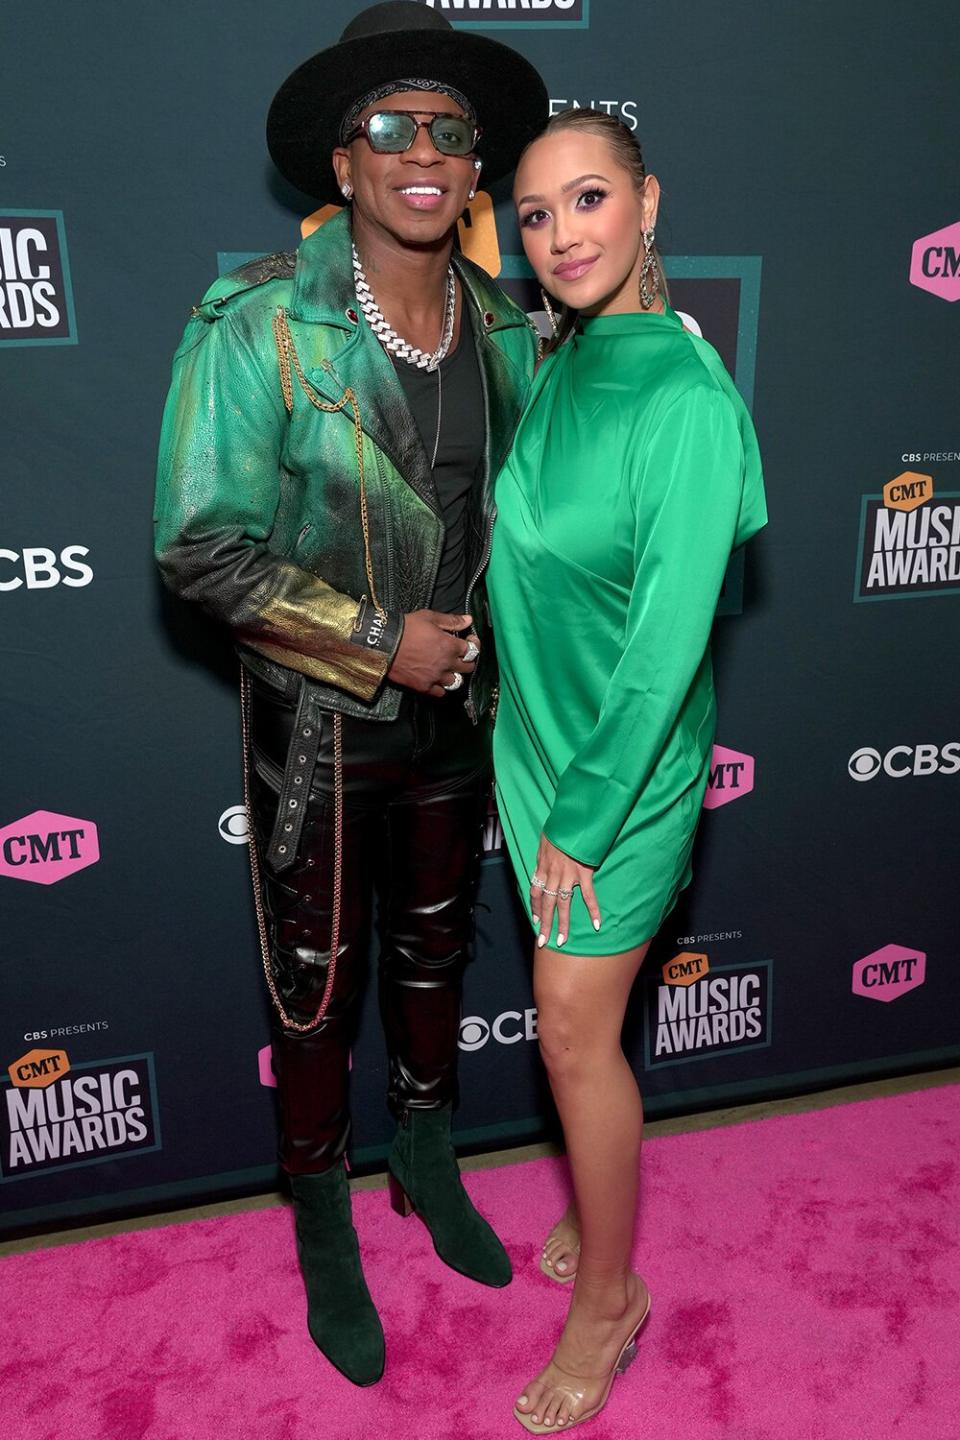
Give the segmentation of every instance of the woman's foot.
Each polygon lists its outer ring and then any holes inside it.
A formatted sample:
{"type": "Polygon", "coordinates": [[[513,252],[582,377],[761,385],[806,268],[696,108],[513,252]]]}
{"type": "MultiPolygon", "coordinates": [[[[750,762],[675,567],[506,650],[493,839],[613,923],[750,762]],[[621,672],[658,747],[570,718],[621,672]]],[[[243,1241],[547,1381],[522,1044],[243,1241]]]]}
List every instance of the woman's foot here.
{"type": "Polygon", "coordinates": [[[524,1427],[542,1433],[568,1428],[597,1414],[606,1403],[614,1378],[633,1359],[633,1336],[646,1319],[650,1306],[649,1292],[641,1277],[631,1274],[627,1279],[626,1294],[605,1303],[600,1296],[585,1297],[579,1304],[576,1294],[559,1342],[550,1363],[525,1389],[517,1401],[514,1414],[524,1427]]]}
{"type": "Polygon", "coordinates": [[[575,1277],[579,1263],[580,1245],[579,1219],[575,1207],[571,1204],[564,1215],[553,1227],[546,1239],[540,1261],[540,1270],[550,1278],[563,1283],[570,1283],[575,1277]]]}

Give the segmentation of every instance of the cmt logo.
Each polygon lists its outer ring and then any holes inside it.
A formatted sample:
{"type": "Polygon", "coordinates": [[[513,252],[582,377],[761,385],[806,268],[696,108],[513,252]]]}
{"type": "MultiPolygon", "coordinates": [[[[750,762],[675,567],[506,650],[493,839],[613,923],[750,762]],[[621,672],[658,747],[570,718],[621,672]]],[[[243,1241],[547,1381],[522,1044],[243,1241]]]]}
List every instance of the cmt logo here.
{"type": "Polygon", "coordinates": [[[534,1041],[538,1038],[537,1025],[537,1012],[535,1008],[529,1008],[522,1012],[511,1010],[501,1013],[491,1024],[482,1017],[470,1016],[464,1018],[461,1023],[458,1043],[461,1050],[470,1052],[482,1049],[492,1037],[498,1043],[504,1045],[514,1044],[522,1040],[534,1041]]]}
{"type": "Polygon", "coordinates": [[[707,788],[703,802],[704,808],[717,808],[740,798],[753,790],[755,779],[755,757],[715,744],[712,754],[707,788]]]}
{"type": "Polygon", "coordinates": [[[491,28],[537,28],[542,25],[548,28],[586,28],[589,24],[590,0],[422,0],[431,8],[443,14],[454,23],[474,24],[491,28]]]}
{"type": "Polygon", "coordinates": [[[873,747],[862,747],[853,753],[848,760],[848,772],[851,778],[859,782],[870,781],[882,772],[891,778],[897,779],[909,776],[950,775],[960,772],[960,742],[951,742],[940,747],[934,744],[894,745],[883,755],[873,747]]]}
{"type": "Polygon", "coordinates": [[[55,884],[74,872],[95,864],[100,858],[98,831],[94,822],[45,811],[37,811],[0,829],[0,875],[45,885],[55,884]]]}
{"type": "Polygon", "coordinates": [[[71,1067],[67,1054],[62,1050],[45,1050],[35,1049],[28,1052],[19,1059],[8,1066],[8,1073],[12,1084],[18,1088],[45,1088],[68,1073],[71,1067]]]}
{"type": "Polygon", "coordinates": [[[888,1003],[923,984],[926,977],[926,953],[891,943],[857,961],[853,966],[852,983],[853,993],[872,999],[888,1003]]]}
{"type": "Polygon", "coordinates": [[[933,480],[931,476],[908,471],[904,472],[894,479],[886,483],[883,488],[883,503],[887,508],[908,511],[914,510],[933,496],[933,480]]]}
{"type": "Polygon", "coordinates": [[[81,588],[91,583],[94,570],[79,558],[89,555],[88,548],[79,544],[66,547],[57,554],[47,547],[28,547],[19,552],[0,547],[0,591],[12,591],[24,586],[30,590],[52,588],[61,583],[69,587],[81,588]]]}
{"type": "Polygon", "coordinates": [[[913,245],[909,278],[911,284],[950,302],[960,300],[960,221],[921,237],[913,245]]]}
{"type": "Polygon", "coordinates": [[[696,953],[683,951],[662,966],[663,982],[668,985],[679,985],[688,986],[708,973],[710,968],[708,956],[704,953],[696,953]]]}

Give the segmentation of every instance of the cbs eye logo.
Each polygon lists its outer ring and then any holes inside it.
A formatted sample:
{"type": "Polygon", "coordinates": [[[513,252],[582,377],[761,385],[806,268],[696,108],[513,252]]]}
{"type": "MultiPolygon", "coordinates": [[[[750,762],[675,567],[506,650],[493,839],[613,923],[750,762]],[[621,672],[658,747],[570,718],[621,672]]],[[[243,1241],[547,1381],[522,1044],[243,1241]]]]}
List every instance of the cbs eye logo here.
{"type": "Polygon", "coordinates": [[[512,1045],[522,1040],[533,1041],[537,1039],[537,1012],[534,1006],[522,1011],[509,1010],[498,1015],[492,1024],[480,1016],[467,1016],[461,1022],[458,1044],[460,1049],[469,1052],[478,1051],[486,1045],[491,1037],[499,1044],[512,1045]]]}
{"type": "Polygon", "coordinates": [[[249,839],[249,830],[246,811],[244,805],[234,805],[225,810],[221,815],[218,822],[218,828],[221,838],[228,843],[235,845],[247,844],[249,839]]]}
{"type": "Polygon", "coordinates": [[[882,772],[891,778],[898,779],[910,776],[921,777],[935,774],[950,775],[960,771],[960,742],[951,742],[941,747],[933,744],[895,745],[883,754],[873,747],[865,746],[855,751],[848,760],[848,773],[853,780],[860,782],[872,780],[882,772]]]}

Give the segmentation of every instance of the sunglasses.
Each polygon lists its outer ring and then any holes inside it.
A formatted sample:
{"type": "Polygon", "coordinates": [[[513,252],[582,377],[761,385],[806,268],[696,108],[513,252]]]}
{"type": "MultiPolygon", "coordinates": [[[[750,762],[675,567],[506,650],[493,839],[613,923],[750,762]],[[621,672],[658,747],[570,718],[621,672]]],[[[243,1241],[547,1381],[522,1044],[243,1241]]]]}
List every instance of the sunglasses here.
{"type": "Polygon", "coordinates": [[[363,134],[374,152],[384,154],[402,153],[413,146],[420,128],[428,129],[434,148],[441,154],[452,156],[467,156],[473,151],[481,133],[480,129],[469,117],[425,111],[385,110],[373,113],[359,123],[346,137],[344,143],[348,144],[363,134]],[[429,120],[417,119],[420,114],[431,115],[429,120]]]}

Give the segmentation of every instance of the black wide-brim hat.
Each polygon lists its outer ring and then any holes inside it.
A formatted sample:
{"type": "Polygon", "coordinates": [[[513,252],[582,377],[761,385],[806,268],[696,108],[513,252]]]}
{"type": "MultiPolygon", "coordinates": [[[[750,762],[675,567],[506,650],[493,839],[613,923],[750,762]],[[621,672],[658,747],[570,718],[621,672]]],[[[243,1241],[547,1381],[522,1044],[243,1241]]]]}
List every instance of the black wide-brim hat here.
{"type": "Polygon", "coordinates": [[[531,63],[510,47],[481,36],[454,30],[451,23],[419,0],[388,0],[365,10],[346,26],[339,42],[313,56],[291,74],[274,97],[267,118],[267,145],[276,167],[290,183],[323,202],[342,202],[331,161],[344,115],[357,100],[383,84],[410,78],[431,80],[458,89],[470,102],[483,133],[476,150],[483,163],[483,181],[488,183],[512,172],[525,145],[544,127],[548,113],[548,95],[542,79],[531,63]]]}

